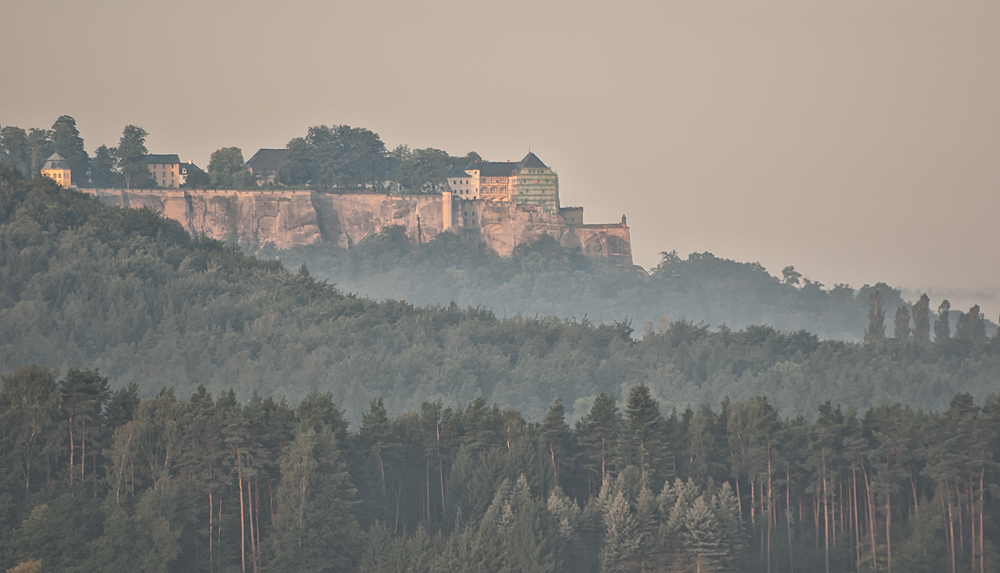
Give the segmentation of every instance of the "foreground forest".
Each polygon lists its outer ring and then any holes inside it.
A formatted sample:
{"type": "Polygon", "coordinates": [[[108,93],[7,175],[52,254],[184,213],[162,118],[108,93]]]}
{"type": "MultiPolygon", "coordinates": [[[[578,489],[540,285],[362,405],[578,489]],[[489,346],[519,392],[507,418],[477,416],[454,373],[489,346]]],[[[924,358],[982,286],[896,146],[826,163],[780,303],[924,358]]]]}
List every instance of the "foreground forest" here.
{"type": "MultiPolygon", "coordinates": [[[[467,403],[478,397],[518,409],[530,420],[540,420],[556,395],[564,399],[571,422],[584,415],[592,398],[602,392],[622,397],[630,385],[643,384],[669,409],[767,395],[784,416],[809,415],[826,400],[862,408],[895,402],[940,411],[954,393],[968,393],[980,401],[996,390],[996,374],[1000,369],[1000,338],[987,336],[982,320],[970,328],[972,311],[952,322],[947,311],[936,317],[927,304],[908,310],[902,327],[896,329],[891,305],[885,303],[867,344],[822,340],[807,332],[782,332],[766,325],[716,329],[679,319],[646,325],[638,341],[628,320],[595,325],[590,321],[496,316],[488,309],[412,305],[396,301],[379,302],[341,294],[332,285],[316,281],[305,267],[289,273],[276,261],[261,261],[215,241],[191,239],[179,224],[149,211],[113,208],[42,178],[30,182],[0,166],[0,373],[12,373],[24,364],[43,364],[64,372],[71,368],[97,368],[117,388],[134,381],[145,398],[168,386],[187,396],[202,384],[216,396],[232,388],[241,402],[255,393],[297,403],[312,391],[329,392],[354,424],[373,398],[382,396],[391,415],[418,409],[425,400],[467,403]]],[[[568,254],[538,248],[522,258],[555,267],[568,254]]]]}
{"type": "Polygon", "coordinates": [[[694,571],[742,572],[893,571],[918,572],[996,571],[1000,533],[997,510],[1000,396],[977,405],[968,394],[955,395],[942,413],[923,412],[897,404],[871,408],[860,416],[855,409],[821,405],[810,422],[805,417],[785,418],[763,397],[665,413],[644,385],[631,386],[621,407],[613,395],[599,394],[572,430],[560,400],[553,401],[540,423],[480,399],[464,404],[422,403],[418,409],[391,417],[380,398],[372,401],[354,432],[328,394],[310,393],[296,407],[255,394],[244,403],[230,391],[215,398],[202,387],[183,400],[167,389],[143,401],[134,384],[111,391],[107,378],[92,370],[70,370],[61,380],[49,368],[26,366],[3,378],[0,388],[0,569],[21,566],[17,571],[446,572],[694,571]]]}

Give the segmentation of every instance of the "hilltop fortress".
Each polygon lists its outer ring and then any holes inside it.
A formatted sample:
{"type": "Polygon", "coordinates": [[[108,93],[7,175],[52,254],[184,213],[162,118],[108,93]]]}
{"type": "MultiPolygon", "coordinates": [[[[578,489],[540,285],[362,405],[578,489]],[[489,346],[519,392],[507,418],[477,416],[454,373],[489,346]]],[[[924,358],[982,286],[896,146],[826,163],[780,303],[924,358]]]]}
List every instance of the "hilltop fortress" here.
{"type": "Polygon", "coordinates": [[[235,240],[244,245],[261,246],[269,243],[281,249],[323,241],[348,249],[369,236],[391,226],[401,225],[414,242],[423,243],[442,232],[451,232],[489,248],[502,256],[509,256],[516,245],[531,242],[547,234],[563,245],[618,267],[633,267],[629,230],[624,216],[619,224],[584,224],[582,207],[560,207],[557,175],[532,153],[517,163],[477,161],[448,172],[448,190],[438,194],[404,196],[349,190],[327,192],[316,190],[225,190],[172,188],[158,189],[79,189],[109,204],[133,208],[149,207],[179,222],[190,232],[221,240],[235,240]]]}

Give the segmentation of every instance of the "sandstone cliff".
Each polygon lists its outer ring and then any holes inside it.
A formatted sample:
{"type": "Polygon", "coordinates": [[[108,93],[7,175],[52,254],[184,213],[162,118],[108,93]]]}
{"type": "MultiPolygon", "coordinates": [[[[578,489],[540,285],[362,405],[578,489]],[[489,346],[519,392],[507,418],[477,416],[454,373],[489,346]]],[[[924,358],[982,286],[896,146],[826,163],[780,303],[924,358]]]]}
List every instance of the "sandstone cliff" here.
{"type": "Polygon", "coordinates": [[[632,264],[629,228],[624,224],[592,225],[568,225],[563,215],[546,213],[538,206],[476,201],[460,201],[437,195],[404,197],[370,193],[326,193],[307,190],[140,190],[80,189],[97,196],[105,203],[132,208],[149,207],[181,223],[191,233],[221,240],[235,240],[246,246],[272,244],[280,249],[324,241],[348,249],[368,236],[394,225],[404,226],[411,240],[425,242],[446,229],[469,240],[480,241],[502,256],[509,256],[516,245],[533,241],[543,235],[551,236],[567,247],[580,249],[587,256],[606,260],[617,266],[630,268],[632,264]]]}

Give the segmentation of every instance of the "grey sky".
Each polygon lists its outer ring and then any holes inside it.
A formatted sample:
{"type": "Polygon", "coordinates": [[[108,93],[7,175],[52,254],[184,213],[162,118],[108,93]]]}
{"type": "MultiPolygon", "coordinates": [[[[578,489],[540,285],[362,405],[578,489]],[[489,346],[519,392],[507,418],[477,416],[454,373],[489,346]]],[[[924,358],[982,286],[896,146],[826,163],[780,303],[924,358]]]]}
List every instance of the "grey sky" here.
{"type": "Polygon", "coordinates": [[[650,268],[663,250],[704,251],[739,260],[759,261],[775,274],[791,263],[808,277],[825,283],[848,282],[855,286],[882,280],[902,287],[1000,288],[996,219],[1000,209],[1000,1],[770,1],[476,2],[418,0],[403,2],[236,1],[4,0],[0,6],[0,78],[0,125],[49,127],[60,114],[74,115],[91,152],[102,143],[115,144],[125,123],[149,130],[148,149],[205,164],[211,151],[223,146],[240,146],[248,158],[258,147],[280,147],[312,125],[344,123],[376,130],[389,146],[437,147],[459,155],[473,149],[493,160],[519,159],[529,147],[559,172],[563,205],[584,205],[588,222],[613,222],[628,214],[637,262],[650,268]]]}

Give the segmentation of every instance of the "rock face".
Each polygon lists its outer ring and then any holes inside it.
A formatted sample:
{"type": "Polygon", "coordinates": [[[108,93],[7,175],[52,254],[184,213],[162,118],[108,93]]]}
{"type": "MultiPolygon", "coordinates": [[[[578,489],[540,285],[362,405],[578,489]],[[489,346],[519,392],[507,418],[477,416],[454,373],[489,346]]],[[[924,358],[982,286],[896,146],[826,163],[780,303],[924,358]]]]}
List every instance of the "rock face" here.
{"type": "Polygon", "coordinates": [[[426,242],[442,231],[451,231],[470,241],[479,241],[502,256],[509,256],[516,245],[533,241],[544,235],[552,236],[564,246],[578,249],[587,256],[606,260],[615,266],[631,268],[632,260],[629,230],[625,223],[601,225],[568,224],[564,215],[545,213],[539,206],[455,200],[449,194],[405,197],[371,193],[326,193],[307,190],[160,190],[80,189],[98,197],[107,204],[133,208],[149,207],[181,223],[193,235],[202,234],[218,240],[236,240],[245,245],[272,245],[281,249],[323,241],[349,249],[367,237],[395,224],[405,227],[409,237],[416,242],[426,242]]]}

